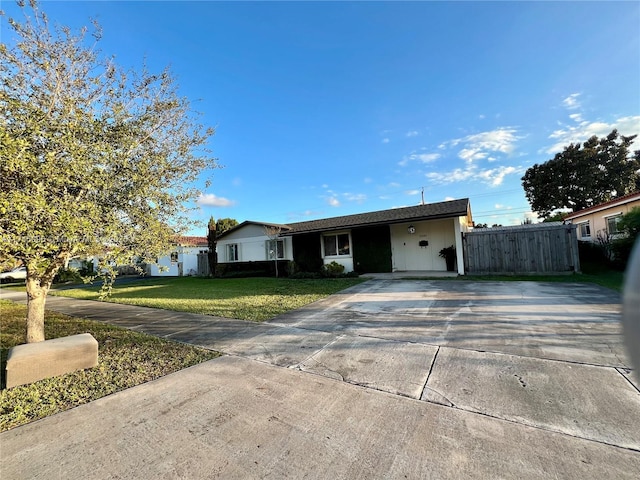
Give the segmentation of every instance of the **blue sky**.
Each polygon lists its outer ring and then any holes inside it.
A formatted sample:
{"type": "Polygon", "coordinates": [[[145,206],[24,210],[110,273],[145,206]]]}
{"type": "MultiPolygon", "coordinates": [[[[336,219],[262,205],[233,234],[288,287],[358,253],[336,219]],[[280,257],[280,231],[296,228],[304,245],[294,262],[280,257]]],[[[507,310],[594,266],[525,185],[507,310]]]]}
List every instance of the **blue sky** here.
{"type": "MultiPolygon", "coordinates": [[[[217,127],[210,146],[224,168],[216,170],[194,216],[207,220],[210,216],[284,223],[419,204],[423,187],[426,203],[469,196],[475,222],[518,224],[531,214],[520,180],[527,167],[548,160],[566,145],[609,133],[614,128],[627,135],[640,133],[640,3],[634,2],[213,2],[44,1],[40,5],[53,21],[74,27],[89,25],[89,18],[96,18],[105,30],[100,49],[125,67],[140,67],[145,59],[152,71],[169,65],[178,79],[181,94],[191,99],[205,124],[217,127]]],[[[9,16],[17,14],[14,4],[4,1],[1,6],[9,16]]]]}

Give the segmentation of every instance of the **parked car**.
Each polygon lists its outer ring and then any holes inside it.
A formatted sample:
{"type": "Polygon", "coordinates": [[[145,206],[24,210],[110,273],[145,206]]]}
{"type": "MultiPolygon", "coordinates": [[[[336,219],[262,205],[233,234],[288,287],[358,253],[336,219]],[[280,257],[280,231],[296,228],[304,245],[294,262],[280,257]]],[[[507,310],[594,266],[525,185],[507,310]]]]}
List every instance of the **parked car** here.
{"type": "Polygon", "coordinates": [[[0,282],[5,283],[14,282],[20,280],[25,280],[27,275],[26,267],[18,267],[13,269],[9,271],[0,273],[0,282]]]}

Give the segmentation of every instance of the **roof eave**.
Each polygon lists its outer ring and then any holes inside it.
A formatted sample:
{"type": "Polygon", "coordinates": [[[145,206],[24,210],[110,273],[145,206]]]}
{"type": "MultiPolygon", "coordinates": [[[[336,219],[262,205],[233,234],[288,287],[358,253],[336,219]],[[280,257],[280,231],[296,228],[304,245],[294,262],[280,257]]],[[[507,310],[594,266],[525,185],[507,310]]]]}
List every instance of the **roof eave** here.
{"type": "Polygon", "coordinates": [[[281,236],[290,236],[302,234],[326,232],[345,230],[356,228],[365,227],[397,224],[414,222],[445,219],[450,218],[457,218],[467,216],[469,212],[463,211],[438,215],[422,216],[410,217],[399,219],[360,223],[356,223],[349,225],[344,225],[332,227],[307,229],[303,230],[295,230],[282,233],[281,236]]]}

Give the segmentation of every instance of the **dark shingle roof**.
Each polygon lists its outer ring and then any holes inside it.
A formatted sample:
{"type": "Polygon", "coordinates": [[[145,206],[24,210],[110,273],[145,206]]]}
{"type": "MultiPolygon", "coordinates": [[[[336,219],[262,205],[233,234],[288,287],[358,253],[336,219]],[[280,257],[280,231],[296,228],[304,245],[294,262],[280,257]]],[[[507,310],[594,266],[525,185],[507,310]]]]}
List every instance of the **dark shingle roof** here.
{"type": "Polygon", "coordinates": [[[468,215],[469,198],[455,200],[379,211],[301,222],[286,224],[292,229],[281,234],[285,235],[336,230],[355,227],[397,223],[455,217],[468,215]]]}
{"type": "Polygon", "coordinates": [[[225,231],[217,236],[218,240],[224,237],[233,232],[242,228],[247,225],[256,225],[264,227],[270,227],[280,229],[283,233],[291,228],[288,225],[265,222],[261,222],[248,220],[241,223],[230,229],[225,231]]]}

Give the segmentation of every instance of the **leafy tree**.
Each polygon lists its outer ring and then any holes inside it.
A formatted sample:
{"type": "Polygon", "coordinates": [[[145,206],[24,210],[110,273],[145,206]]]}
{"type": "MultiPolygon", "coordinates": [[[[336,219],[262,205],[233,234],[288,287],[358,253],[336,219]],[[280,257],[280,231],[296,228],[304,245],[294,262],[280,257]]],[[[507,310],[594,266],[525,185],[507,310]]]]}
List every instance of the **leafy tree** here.
{"type": "Polygon", "coordinates": [[[239,224],[237,220],[230,218],[222,218],[217,221],[216,226],[217,235],[224,233],[224,232],[233,228],[239,224]]]}
{"type": "Polygon", "coordinates": [[[555,211],[561,209],[570,209],[576,211],[607,201],[634,191],[640,178],[638,171],[640,167],[640,150],[631,155],[630,147],[637,135],[626,137],[613,130],[610,134],[600,140],[595,135],[582,144],[571,144],[552,159],[540,165],[536,164],[528,169],[522,179],[524,190],[532,209],[544,218],[548,217],[555,211]]]}
{"type": "Polygon", "coordinates": [[[217,256],[216,250],[217,246],[217,229],[216,222],[213,216],[211,216],[208,225],[207,242],[208,240],[208,251],[207,255],[208,257],[209,273],[212,277],[216,275],[217,256]]]}
{"type": "Polygon", "coordinates": [[[93,40],[87,37],[87,28],[75,33],[69,28],[50,25],[47,17],[32,0],[28,7],[19,1],[24,17],[22,21],[7,19],[16,37],[14,45],[0,44],[0,206],[0,258],[22,262],[27,268],[27,297],[26,342],[44,341],[44,311],[47,294],[57,271],[71,258],[81,256],[99,256],[108,291],[117,264],[130,264],[135,260],[152,262],[170,248],[172,238],[189,225],[187,203],[199,193],[192,185],[202,171],[217,165],[205,145],[214,131],[198,124],[187,99],[178,95],[174,79],[168,70],[156,74],[123,70],[110,59],[101,57],[96,49],[102,31],[94,22],[93,40]]]}
{"type": "Polygon", "coordinates": [[[543,222],[562,222],[564,219],[568,214],[568,212],[557,212],[553,214],[544,219],[543,222]]]}

